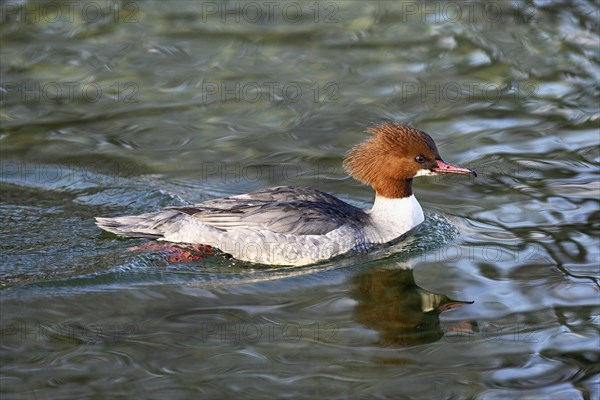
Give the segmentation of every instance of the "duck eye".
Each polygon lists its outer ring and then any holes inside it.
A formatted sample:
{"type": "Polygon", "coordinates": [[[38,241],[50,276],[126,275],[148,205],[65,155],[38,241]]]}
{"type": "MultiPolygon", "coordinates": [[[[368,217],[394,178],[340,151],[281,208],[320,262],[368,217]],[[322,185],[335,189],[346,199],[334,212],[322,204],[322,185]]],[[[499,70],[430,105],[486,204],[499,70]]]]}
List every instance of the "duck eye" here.
{"type": "Polygon", "coordinates": [[[421,155],[419,155],[415,157],[415,159],[418,163],[422,163],[425,162],[425,157],[421,155]]]}

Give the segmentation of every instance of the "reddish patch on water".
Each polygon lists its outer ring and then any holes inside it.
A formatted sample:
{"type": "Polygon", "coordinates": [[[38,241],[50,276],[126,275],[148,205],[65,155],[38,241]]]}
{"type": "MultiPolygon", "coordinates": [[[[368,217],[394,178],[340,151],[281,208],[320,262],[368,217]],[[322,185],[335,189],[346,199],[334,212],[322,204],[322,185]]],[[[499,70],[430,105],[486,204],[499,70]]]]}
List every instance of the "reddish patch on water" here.
{"type": "Polygon", "coordinates": [[[476,331],[475,330],[473,326],[473,323],[469,321],[460,321],[459,323],[452,325],[454,326],[449,327],[448,331],[450,332],[467,333],[472,334],[476,331]]]}
{"type": "Polygon", "coordinates": [[[148,251],[166,255],[168,262],[176,263],[181,262],[196,262],[200,261],[206,256],[214,254],[214,252],[211,246],[199,244],[182,244],[162,243],[150,242],[144,244],[128,248],[129,251],[148,251]]]}

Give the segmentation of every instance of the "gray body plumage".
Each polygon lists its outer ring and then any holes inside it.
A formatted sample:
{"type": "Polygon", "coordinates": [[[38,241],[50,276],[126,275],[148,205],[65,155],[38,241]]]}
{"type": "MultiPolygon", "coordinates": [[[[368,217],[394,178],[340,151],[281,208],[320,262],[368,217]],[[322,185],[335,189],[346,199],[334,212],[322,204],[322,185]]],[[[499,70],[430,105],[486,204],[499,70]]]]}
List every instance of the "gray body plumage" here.
{"type": "Polygon", "coordinates": [[[237,196],[217,199],[190,206],[169,207],[159,211],[140,215],[111,218],[97,218],[97,225],[103,229],[119,235],[134,237],[144,237],[180,243],[199,243],[216,247],[242,260],[271,264],[300,265],[312,263],[344,253],[357,246],[363,247],[368,241],[362,230],[370,218],[368,212],[340,200],[329,194],[308,188],[280,186],[237,196]]]}

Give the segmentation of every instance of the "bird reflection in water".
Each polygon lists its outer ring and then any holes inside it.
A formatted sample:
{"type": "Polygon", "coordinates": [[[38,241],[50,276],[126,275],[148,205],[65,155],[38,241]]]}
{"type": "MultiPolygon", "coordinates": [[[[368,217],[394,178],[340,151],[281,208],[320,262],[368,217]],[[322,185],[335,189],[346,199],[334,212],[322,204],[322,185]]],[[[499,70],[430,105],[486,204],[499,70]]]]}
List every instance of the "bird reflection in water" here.
{"type": "MultiPolygon", "coordinates": [[[[378,332],[380,337],[379,344],[390,347],[405,347],[428,343],[440,340],[444,335],[444,330],[440,325],[440,314],[445,311],[471,302],[453,300],[446,296],[430,292],[416,285],[412,269],[395,269],[389,268],[376,268],[360,273],[353,278],[354,296],[358,303],[355,309],[355,316],[357,321],[378,332]]],[[[452,328],[454,332],[470,334],[477,330],[476,323],[464,321],[452,328]]]]}

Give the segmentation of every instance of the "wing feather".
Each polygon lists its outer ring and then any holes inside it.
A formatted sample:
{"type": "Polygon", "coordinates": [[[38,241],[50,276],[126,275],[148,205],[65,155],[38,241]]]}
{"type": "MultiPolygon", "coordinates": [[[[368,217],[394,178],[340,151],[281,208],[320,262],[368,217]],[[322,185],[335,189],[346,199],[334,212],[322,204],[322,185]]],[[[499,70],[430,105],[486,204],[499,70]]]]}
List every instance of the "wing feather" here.
{"type": "Polygon", "coordinates": [[[284,234],[307,235],[323,235],[347,223],[361,223],[368,215],[361,209],[353,206],[325,193],[312,189],[283,186],[254,192],[248,194],[213,200],[192,206],[176,207],[169,207],[169,209],[190,215],[202,223],[224,231],[228,231],[237,228],[250,228],[261,229],[284,234]]]}

